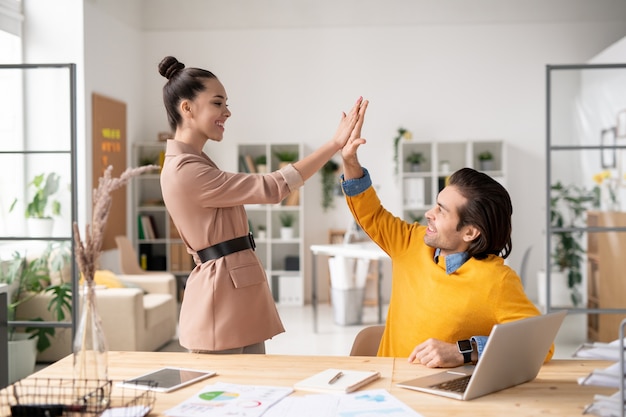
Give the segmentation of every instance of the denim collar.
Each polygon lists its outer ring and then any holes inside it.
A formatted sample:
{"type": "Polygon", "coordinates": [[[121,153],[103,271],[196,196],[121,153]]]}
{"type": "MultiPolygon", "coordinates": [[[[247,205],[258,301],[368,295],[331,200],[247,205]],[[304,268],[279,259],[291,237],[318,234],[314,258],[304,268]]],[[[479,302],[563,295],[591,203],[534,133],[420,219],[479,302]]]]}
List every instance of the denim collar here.
{"type": "MultiPolygon", "coordinates": [[[[445,257],[446,267],[446,272],[448,275],[453,273],[465,263],[469,258],[468,254],[465,252],[460,252],[449,255],[445,257]]],[[[435,252],[434,259],[435,263],[438,263],[438,260],[441,250],[440,248],[437,248],[435,252]]]]}

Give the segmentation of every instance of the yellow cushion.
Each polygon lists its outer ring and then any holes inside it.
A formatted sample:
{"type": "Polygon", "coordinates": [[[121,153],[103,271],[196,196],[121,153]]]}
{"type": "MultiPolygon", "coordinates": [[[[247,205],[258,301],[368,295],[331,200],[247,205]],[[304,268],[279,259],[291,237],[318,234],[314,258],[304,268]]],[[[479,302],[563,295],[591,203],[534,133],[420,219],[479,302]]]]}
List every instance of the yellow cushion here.
{"type": "MultiPolygon", "coordinates": [[[[95,272],[94,281],[96,285],[102,285],[108,288],[125,288],[125,286],[117,277],[114,273],[108,270],[96,270],[95,272]]],[[[81,273],[81,285],[83,282],[83,278],[81,273]]]]}

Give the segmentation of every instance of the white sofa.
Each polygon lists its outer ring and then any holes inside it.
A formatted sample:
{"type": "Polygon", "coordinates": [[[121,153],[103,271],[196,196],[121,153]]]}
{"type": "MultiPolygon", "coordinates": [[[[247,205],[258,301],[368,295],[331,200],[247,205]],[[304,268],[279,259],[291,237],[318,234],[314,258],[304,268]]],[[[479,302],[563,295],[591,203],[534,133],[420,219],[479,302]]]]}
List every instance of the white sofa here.
{"type": "MultiPolygon", "coordinates": [[[[139,275],[118,275],[119,280],[128,285],[126,288],[112,288],[100,287],[96,290],[97,308],[102,321],[109,351],[154,351],[171,341],[175,337],[178,317],[176,280],[173,274],[156,272],[139,275]]],[[[51,347],[38,354],[37,361],[42,362],[52,362],[70,354],[72,350],[71,328],[57,328],[51,347]]],[[[20,305],[15,313],[18,320],[40,317],[48,322],[54,320],[47,307],[51,297],[44,293],[36,296],[20,305]]]]}

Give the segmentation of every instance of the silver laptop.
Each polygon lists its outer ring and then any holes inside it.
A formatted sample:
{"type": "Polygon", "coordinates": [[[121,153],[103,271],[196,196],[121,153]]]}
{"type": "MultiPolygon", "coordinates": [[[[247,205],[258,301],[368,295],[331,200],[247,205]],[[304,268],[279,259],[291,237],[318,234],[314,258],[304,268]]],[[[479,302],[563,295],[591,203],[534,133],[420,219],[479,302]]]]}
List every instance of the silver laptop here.
{"type": "Polygon", "coordinates": [[[494,325],[480,359],[477,365],[468,365],[449,369],[443,372],[406,381],[396,384],[401,387],[462,400],[469,400],[532,380],[536,377],[553,342],[567,312],[565,310],[506,323],[494,325]]]}

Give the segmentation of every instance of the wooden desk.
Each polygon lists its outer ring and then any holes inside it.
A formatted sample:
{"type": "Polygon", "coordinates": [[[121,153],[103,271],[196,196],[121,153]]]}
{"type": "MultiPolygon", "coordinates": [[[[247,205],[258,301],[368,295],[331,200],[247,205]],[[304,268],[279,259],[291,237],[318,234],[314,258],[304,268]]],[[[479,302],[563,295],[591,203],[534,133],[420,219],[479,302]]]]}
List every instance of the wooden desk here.
{"type": "Polygon", "coordinates": [[[378,264],[377,290],[378,300],[378,322],[382,324],[382,293],[381,289],[382,277],[382,259],[389,259],[389,256],[373,242],[368,242],[364,243],[330,244],[322,245],[311,245],[310,249],[312,253],[312,296],[313,318],[313,331],[317,333],[317,306],[318,302],[317,289],[318,284],[317,269],[317,255],[340,256],[351,258],[359,258],[379,261],[378,264]]]}
{"type": "MultiPolygon", "coordinates": [[[[217,376],[167,394],[157,393],[156,404],[150,416],[163,415],[164,411],[192,396],[204,386],[218,381],[254,385],[272,385],[292,387],[294,383],[326,368],[360,369],[365,370],[374,369],[381,372],[382,378],[362,389],[384,388],[425,417],[452,416],[505,416],[509,417],[526,416],[579,416],[586,405],[591,402],[594,394],[610,394],[617,390],[578,385],[576,381],[578,377],[586,375],[594,369],[608,366],[611,362],[571,360],[554,360],[543,367],[537,379],[528,383],[470,401],[460,401],[396,387],[395,383],[418,376],[441,371],[407,363],[405,358],[267,355],[206,355],[176,352],[109,352],[109,377],[114,380],[128,379],[163,366],[175,366],[215,370],[217,376]]],[[[71,375],[72,361],[71,355],[32,375],[38,377],[66,378],[71,375]]],[[[309,393],[297,391],[291,395],[304,395],[309,393]]]]}

